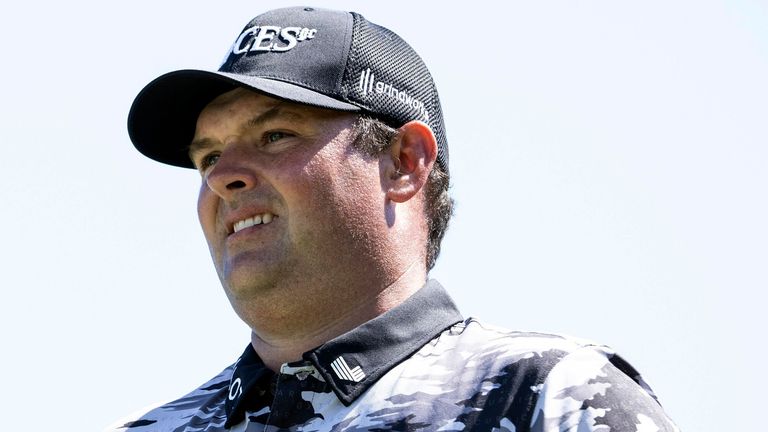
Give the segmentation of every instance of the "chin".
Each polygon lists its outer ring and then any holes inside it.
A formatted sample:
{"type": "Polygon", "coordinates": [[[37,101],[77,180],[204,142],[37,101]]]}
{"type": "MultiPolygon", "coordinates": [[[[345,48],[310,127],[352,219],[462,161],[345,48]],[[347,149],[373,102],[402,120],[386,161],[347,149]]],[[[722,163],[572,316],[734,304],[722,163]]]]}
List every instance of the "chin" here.
{"type": "Polygon", "coordinates": [[[259,297],[263,297],[276,289],[284,278],[283,273],[275,263],[253,262],[244,263],[242,262],[236,266],[226,267],[220,273],[220,278],[223,286],[227,294],[231,301],[244,302],[250,302],[259,297]]]}
{"type": "Polygon", "coordinates": [[[274,283],[271,283],[270,278],[266,278],[264,274],[256,275],[250,274],[228,274],[222,282],[228,296],[234,300],[244,300],[269,290],[274,287],[274,283]]]}

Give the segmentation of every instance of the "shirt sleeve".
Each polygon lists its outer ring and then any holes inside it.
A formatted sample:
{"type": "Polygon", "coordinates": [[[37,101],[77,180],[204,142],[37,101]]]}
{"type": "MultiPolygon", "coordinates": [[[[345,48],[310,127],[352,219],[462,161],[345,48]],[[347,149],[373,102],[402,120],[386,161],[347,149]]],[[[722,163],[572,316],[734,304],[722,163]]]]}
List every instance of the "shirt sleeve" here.
{"type": "Polygon", "coordinates": [[[539,393],[531,421],[531,432],[584,432],[597,431],[601,432],[616,431],[627,432],[680,431],[666,414],[648,385],[642,379],[639,373],[620,357],[606,347],[587,346],[568,354],[551,370],[543,383],[536,389],[539,393]]]}

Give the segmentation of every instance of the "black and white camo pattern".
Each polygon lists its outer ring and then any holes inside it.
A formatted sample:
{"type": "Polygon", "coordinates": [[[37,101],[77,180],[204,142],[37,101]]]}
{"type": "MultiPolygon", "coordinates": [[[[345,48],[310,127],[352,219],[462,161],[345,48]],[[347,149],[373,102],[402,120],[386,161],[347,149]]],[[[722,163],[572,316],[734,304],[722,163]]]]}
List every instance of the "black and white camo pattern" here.
{"type": "MultiPolygon", "coordinates": [[[[246,413],[245,420],[229,429],[233,432],[292,431],[318,432],[345,431],[482,431],[505,432],[675,431],[679,430],[666,415],[653,394],[636,371],[607,347],[557,335],[510,331],[487,326],[471,318],[449,328],[391,370],[349,406],[342,404],[318,373],[279,374],[274,388],[265,390],[264,404],[246,413]]],[[[196,390],[180,399],[149,410],[115,424],[107,431],[138,432],[223,432],[226,419],[225,405],[234,364],[196,390]]]]}

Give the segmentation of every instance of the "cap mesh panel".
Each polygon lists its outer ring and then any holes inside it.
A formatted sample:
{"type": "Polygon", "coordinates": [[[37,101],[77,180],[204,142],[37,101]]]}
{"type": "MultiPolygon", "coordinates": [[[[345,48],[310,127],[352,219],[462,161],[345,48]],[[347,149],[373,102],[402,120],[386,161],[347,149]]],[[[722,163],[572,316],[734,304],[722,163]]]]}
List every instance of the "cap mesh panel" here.
{"type": "Polygon", "coordinates": [[[437,163],[448,173],[448,151],[444,125],[438,94],[431,76],[425,64],[414,50],[396,34],[385,28],[369,22],[359,14],[353,12],[353,41],[343,82],[343,90],[347,98],[393,126],[398,127],[411,120],[424,120],[419,110],[403,101],[407,96],[422,103],[429,116],[426,122],[434,132],[438,143],[437,163]],[[373,91],[369,88],[364,91],[360,89],[361,75],[365,73],[370,68],[369,76],[374,83],[373,91]],[[397,97],[402,91],[406,94],[397,97]]]}

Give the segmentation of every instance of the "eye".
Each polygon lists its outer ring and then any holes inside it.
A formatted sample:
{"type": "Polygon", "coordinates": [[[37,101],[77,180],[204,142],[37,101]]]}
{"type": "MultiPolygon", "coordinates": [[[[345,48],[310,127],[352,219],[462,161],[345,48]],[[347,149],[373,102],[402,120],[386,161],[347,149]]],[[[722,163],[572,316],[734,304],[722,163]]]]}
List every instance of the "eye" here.
{"type": "Polygon", "coordinates": [[[264,142],[267,144],[272,143],[289,136],[287,133],[279,131],[269,131],[271,132],[267,132],[264,136],[264,142]]]}
{"type": "Polygon", "coordinates": [[[210,153],[203,156],[197,164],[198,170],[202,171],[206,170],[212,166],[219,160],[220,154],[218,153],[210,153]]]}

